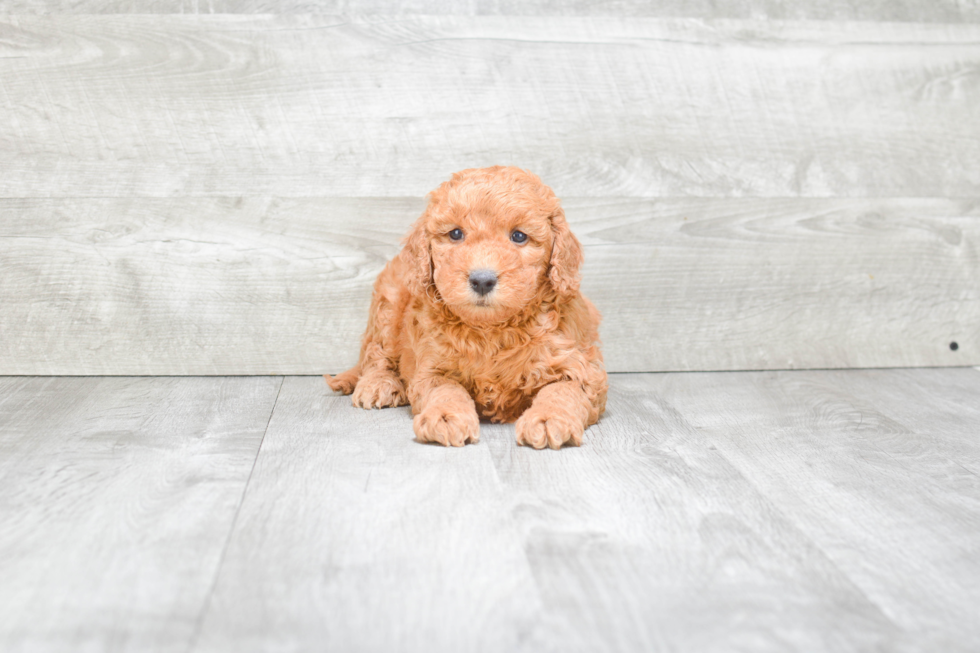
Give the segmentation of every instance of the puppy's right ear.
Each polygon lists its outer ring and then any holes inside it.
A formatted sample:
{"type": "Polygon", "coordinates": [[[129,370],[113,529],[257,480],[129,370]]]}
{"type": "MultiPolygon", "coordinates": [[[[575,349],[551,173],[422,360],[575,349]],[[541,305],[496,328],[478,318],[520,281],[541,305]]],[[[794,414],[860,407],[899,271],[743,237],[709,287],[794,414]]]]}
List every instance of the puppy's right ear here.
{"type": "Polygon", "coordinates": [[[563,210],[558,205],[551,217],[553,240],[549,277],[552,286],[560,299],[567,301],[578,293],[580,282],[579,268],[583,262],[583,251],[580,243],[568,226],[563,210]]]}
{"type": "Polygon", "coordinates": [[[424,296],[429,286],[433,283],[431,255],[428,236],[425,227],[428,217],[428,208],[414,224],[412,229],[405,239],[404,246],[408,256],[409,269],[406,281],[410,292],[415,296],[424,296]]]}

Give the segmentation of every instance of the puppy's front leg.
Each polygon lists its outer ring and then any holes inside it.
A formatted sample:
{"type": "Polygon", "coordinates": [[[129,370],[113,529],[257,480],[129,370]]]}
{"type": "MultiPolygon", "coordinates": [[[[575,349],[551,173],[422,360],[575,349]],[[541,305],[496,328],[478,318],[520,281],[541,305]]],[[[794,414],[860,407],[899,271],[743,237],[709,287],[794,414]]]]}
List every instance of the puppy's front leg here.
{"type": "Polygon", "coordinates": [[[532,404],[517,421],[515,426],[517,443],[541,449],[546,446],[558,450],[566,442],[578,447],[581,443],[584,431],[589,424],[591,403],[581,384],[573,381],[562,381],[546,385],[538,392],[532,404]]]}
{"type": "Polygon", "coordinates": [[[479,439],[479,421],[474,402],[467,391],[457,382],[443,378],[431,378],[426,381],[413,384],[410,393],[410,401],[415,414],[413,425],[416,438],[421,442],[432,442],[450,446],[462,446],[468,443],[476,443],[479,439]]]}

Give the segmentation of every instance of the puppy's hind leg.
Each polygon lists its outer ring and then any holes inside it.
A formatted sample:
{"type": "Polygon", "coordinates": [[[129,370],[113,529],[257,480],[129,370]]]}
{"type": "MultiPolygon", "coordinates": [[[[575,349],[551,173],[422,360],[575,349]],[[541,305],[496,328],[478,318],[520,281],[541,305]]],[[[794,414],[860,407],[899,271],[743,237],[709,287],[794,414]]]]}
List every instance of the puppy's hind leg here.
{"type": "Polygon", "coordinates": [[[323,375],[328,385],[333,391],[348,395],[353,392],[361,375],[360,366],[355,367],[334,376],[327,375],[323,375]]]}
{"type": "Polygon", "coordinates": [[[406,390],[398,372],[400,354],[401,322],[409,298],[402,283],[398,282],[391,263],[379,275],[375,284],[368,324],[363,338],[359,364],[360,377],[353,390],[352,404],[366,409],[402,406],[408,403],[406,390]]]}
{"type": "Polygon", "coordinates": [[[407,404],[407,397],[403,383],[392,371],[376,364],[371,366],[366,374],[362,374],[360,365],[334,376],[323,375],[326,382],[331,389],[345,395],[353,394],[352,405],[367,409],[401,406],[407,404]]]}
{"type": "Polygon", "coordinates": [[[383,369],[374,369],[360,378],[353,392],[352,405],[367,409],[393,407],[406,405],[408,401],[403,382],[391,370],[383,369]]]}
{"type": "Polygon", "coordinates": [[[323,375],[330,389],[345,395],[353,394],[352,405],[366,409],[377,408],[394,407],[408,404],[407,397],[403,383],[393,372],[375,366],[366,374],[361,376],[360,365],[335,376],[323,375]]]}

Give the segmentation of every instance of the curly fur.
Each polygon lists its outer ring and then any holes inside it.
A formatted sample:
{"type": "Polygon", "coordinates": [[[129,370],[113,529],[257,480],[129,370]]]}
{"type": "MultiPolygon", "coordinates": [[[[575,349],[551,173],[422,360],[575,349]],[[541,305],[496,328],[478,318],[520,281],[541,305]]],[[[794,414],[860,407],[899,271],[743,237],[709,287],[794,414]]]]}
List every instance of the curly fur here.
{"type": "Polygon", "coordinates": [[[516,421],[517,442],[538,448],[580,444],[585,428],[596,422],[606,406],[607,378],[598,341],[599,312],[579,291],[579,268],[583,260],[582,247],[569,228],[557,197],[536,175],[513,167],[496,167],[460,171],[430,194],[428,206],[406,237],[401,253],[388,263],[375,282],[369,317],[357,367],[333,377],[325,376],[331,389],[353,395],[352,404],[366,409],[411,404],[417,440],[456,446],[479,440],[479,418],[502,422],[516,421]],[[498,277],[497,286],[484,298],[469,287],[469,274],[476,269],[491,269],[498,277]],[[510,240],[515,229],[529,236],[523,245],[510,240]],[[448,233],[461,228],[464,238],[455,242],[448,233]]]}

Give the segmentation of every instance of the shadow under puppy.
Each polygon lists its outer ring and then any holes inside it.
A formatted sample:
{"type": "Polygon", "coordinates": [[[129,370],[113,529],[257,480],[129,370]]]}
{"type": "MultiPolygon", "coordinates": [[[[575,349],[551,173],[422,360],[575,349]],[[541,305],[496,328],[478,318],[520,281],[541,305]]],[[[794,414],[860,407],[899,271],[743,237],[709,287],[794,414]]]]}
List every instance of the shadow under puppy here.
{"type": "Polygon", "coordinates": [[[366,409],[411,404],[417,440],[455,446],[478,442],[480,416],[495,422],[516,421],[516,442],[539,448],[581,444],[584,429],[597,421],[606,406],[607,378],[598,341],[599,312],[579,291],[579,269],[583,257],[581,245],[569,229],[557,197],[536,175],[517,168],[497,167],[459,171],[430,194],[428,206],[406,238],[402,251],[386,265],[375,283],[368,322],[357,367],[325,380],[333,390],[353,395],[352,404],[366,409]]]}

